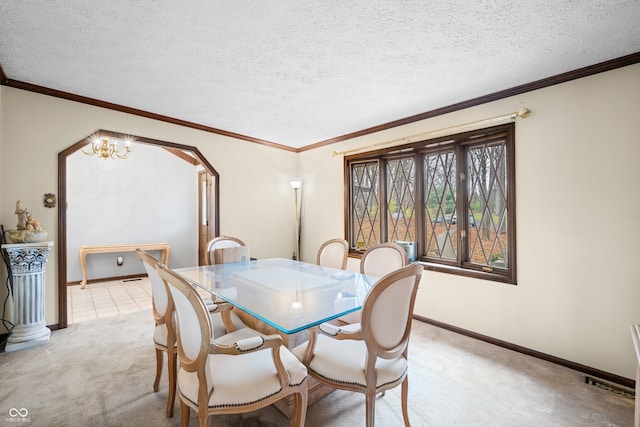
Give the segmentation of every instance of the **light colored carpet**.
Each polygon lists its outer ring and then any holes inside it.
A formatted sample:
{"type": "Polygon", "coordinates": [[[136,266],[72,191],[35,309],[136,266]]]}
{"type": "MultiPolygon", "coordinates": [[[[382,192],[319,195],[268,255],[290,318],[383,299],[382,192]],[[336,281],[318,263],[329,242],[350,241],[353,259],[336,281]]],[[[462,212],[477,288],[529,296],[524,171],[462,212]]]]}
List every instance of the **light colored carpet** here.
{"type": "MultiPolygon", "coordinates": [[[[150,309],[100,320],[87,321],[53,333],[49,344],[12,353],[0,353],[0,426],[180,426],[180,412],[178,400],[174,417],[167,420],[165,413],[167,387],[166,364],[159,392],[153,393],[152,386],[155,369],[155,356],[151,338],[153,323],[150,309]],[[12,408],[28,410],[28,422],[14,421],[9,414],[12,408]]],[[[415,321],[413,327],[410,355],[409,409],[412,425],[441,427],[458,426],[532,426],[629,426],[633,424],[634,400],[584,383],[584,374],[415,321]]],[[[336,391],[308,408],[306,426],[363,426],[365,417],[363,394],[336,391]]],[[[290,421],[272,406],[249,414],[211,417],[208,424],[224,427],[235,426],[286,426],[290,421]]],[[[402,425],[399,387],[376,401],[376,425],[382,427],[402,425]]],[[[196,415],[192,410],[190,425],[197,425],[196,415]]]]}

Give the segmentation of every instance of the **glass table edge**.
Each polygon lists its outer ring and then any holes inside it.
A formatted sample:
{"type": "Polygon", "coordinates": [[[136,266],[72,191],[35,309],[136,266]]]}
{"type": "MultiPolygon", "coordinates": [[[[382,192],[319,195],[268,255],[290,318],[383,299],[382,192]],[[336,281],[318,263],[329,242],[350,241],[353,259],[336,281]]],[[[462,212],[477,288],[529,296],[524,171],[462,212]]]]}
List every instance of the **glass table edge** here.
{"type": "Polygon", "coordinates": [[[355,308],[326,318],[322,320],[317,321],[292,329],[287,329],[244,307],[236,302],[232,302],[220,295],[213,292],[208,288],[186,277],[185,280],[194,286],[204,290],[239,309],[244,311],[259,320],[288,335],[290,335],[307,330],[321,324],[360,310],[361,308],[355,308]]]}

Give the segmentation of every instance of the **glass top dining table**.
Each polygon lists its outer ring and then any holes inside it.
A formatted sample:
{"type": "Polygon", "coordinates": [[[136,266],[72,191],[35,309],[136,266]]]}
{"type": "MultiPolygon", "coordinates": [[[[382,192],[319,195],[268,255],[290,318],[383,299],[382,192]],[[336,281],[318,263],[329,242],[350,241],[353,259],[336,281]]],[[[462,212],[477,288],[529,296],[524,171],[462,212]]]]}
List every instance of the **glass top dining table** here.
{"type": "Polygon", "coordinates": [[[180,268],[173,270],[194,285],[246,312],[286,334],[293,334],[322,323],[361,309],[365,296],[378,277],[281,258],[274,258],[196,267],[180,268]]]}

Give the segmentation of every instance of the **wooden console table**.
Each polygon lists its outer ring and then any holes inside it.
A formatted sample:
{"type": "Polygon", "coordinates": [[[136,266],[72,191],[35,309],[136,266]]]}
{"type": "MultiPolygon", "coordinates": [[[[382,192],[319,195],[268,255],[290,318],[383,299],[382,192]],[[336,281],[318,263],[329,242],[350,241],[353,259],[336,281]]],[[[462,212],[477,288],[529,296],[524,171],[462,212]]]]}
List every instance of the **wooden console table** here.
{"type": "Polygon", "coordinates": [[[142,243],[140,244],[123,244],[101,245],[83,245],[80,250],[80,258],[83,277],[81,284],[81,289],[83,289],[87,283],[86,262],[86,256],[89,254],[104,253],[131,252],[140,249],[145,251],[156,250],[161,250],[161,255],[160,262],[168,266],[170,255],[170,247],[168,243],[142,243]]]}

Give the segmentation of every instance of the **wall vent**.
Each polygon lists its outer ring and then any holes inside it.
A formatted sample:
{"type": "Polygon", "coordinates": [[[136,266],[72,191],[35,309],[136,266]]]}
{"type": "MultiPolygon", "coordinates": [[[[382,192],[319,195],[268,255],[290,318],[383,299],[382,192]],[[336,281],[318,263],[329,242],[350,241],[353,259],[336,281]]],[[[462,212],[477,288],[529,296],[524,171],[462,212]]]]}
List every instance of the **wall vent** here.
{"type": "Polygon", "coordinates": [[[635,391],[629,388],[616,384],[612,383],[593,377],[589,376],[585,376],[585,383],[589,384],[608,391],[617,395],[627,398],[631,399],[635,399],[635,391]]]}

